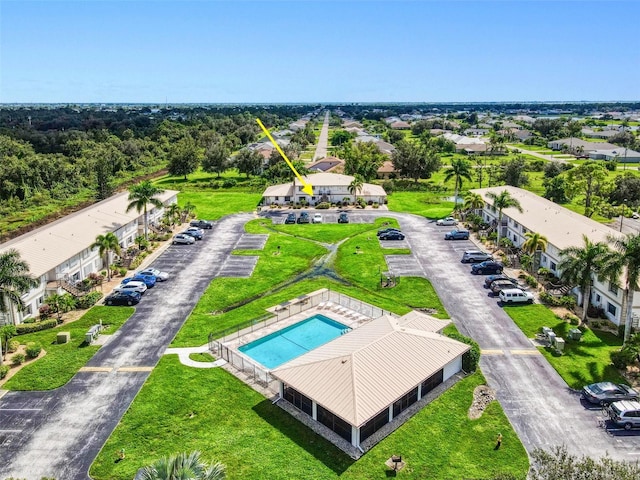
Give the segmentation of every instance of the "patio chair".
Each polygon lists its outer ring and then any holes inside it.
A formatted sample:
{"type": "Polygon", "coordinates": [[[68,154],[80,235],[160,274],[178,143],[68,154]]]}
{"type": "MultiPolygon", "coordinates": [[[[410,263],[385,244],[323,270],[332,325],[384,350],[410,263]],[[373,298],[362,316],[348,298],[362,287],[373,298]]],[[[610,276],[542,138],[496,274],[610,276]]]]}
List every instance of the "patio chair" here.
{"type": "Polygon", "coordinates": [[[320,302],[317,306],[316,308],[319,310],[322,310],[325,306],[328,303],[326,302],[320,302]]]}

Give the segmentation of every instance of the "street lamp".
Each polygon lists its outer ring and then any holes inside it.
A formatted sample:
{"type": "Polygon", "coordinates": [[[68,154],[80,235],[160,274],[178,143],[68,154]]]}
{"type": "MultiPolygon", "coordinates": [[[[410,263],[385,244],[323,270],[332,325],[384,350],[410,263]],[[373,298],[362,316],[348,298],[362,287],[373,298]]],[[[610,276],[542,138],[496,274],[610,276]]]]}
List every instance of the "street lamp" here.
{"type": "Polygon", "coordinates": [[[625,205],[627,201],[625,198],[622,204],[622,208],[620,222],[620,232],[622,232],[623,222],[624,217],[624,213],[625,205]]]}

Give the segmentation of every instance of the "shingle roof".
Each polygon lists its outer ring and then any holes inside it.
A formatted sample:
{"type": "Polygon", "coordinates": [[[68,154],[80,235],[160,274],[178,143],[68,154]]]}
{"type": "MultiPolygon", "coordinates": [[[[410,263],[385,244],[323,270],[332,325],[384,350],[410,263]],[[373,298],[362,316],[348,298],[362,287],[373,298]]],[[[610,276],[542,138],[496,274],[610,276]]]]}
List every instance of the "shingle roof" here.
{"type": "MultiPolygon", "coordinates": [[[[113,232],[124,225],[136,219],[141,215],[134,209],[126,213],[128,202],[128,192],[123,192],[63,218],[0,245],[0,254],[13,248],[20,252],[21,258],[28,263],[31,274],[36,277],[43,275],[90,246],[98,235],[113,232]]],[[[165,202],[180,192],[167,190],[162,194],[157,196],[161,201],[165,202]]]]}
{"type": "Polygon", "coordinates": [[[275,369],[272,375],[314,400],[352,425],[360,426],[394,401],[412,389],[468,350],[469,346],[436,333],[449,323],[418,312],[413,312],[408,316],[397,319],[387,316],[380,317],[350,332],[275,369]]]}

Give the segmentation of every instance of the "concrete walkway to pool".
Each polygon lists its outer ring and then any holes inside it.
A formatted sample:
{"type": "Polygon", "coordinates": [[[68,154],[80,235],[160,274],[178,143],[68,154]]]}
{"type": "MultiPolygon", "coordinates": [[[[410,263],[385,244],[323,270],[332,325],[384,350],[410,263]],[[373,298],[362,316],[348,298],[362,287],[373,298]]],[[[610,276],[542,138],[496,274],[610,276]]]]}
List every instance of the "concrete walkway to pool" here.
{"type": "Polygon", "coordinates": [[[198,368],[212,368],[219,367],[227,363],[223,358],[212,362],[201,362],[190,359],[190,354],[195,353],[203,353],[209,350],[208,343],[199,347],[177,348],[167,348],[164,354],[177,354],[181,363],[187,366],[198,368]]]}

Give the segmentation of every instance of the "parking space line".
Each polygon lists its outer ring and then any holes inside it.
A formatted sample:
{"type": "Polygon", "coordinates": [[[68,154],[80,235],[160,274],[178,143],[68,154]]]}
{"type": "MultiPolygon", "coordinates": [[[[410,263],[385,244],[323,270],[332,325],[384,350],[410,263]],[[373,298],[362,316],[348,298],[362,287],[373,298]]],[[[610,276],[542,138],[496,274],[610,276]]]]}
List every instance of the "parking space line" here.
{"type": "Polygon", "coordinates": [[[23,431],[21,430],[15,430],[5,429],[7,430],[2,429],[1,431],[0,429],[0,433],[20,433],[23,431]]]}
{"type": "Polygon", "coordinates": [[[481,352],[482,355],[504,355],[504,351],[500,349],[482,349],[481,352]]]}
{"type": "Polygon", "coordinates": [[[514,355],[541,355],[541,353],[536,349],[512,349],[514,350],[510,350],[510,353],[514,355]]]}
{"type": "Polygon", "coordinates": [[[0,408],[0,411],[40,411],[43,409],[39,408],[0,408]]]}
{"type": "Polygon", "coordinates": [[[151,372],[153,369],[153,367],[140,366],[138,367],[121,367],[117,369],[117,372],[151,372]]]}
{"type": "Polygon", "coordinates": [[[111,367],[92,367],[88,366],[90,367],[84,367],[80,368],[79,372],[84,372],[103,373],[108,373],[112,371],[114,369],[111,367]]]}

